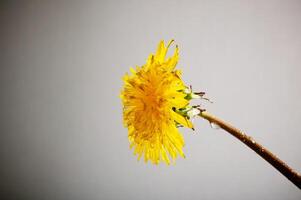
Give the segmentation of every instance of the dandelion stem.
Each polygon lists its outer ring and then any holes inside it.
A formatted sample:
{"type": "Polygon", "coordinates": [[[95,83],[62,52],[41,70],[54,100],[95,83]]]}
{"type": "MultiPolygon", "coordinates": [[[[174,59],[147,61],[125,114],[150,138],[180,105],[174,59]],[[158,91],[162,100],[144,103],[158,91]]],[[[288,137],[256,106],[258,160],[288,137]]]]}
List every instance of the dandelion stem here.
{"type": "Polygon", "coordinates": [[[207,120],[211,123],[213,123],[217,125],[238,139],[254,151],[264,159],[268,162],[281,173],[293,183],[300,189],[301,189],[301,175],[290,167],[271,152],[267,149],[255,141],[255,140],[238,129],[227,123],[221,120],[205,111],[201,111],[201,112],[199,116],[207,120]]]}

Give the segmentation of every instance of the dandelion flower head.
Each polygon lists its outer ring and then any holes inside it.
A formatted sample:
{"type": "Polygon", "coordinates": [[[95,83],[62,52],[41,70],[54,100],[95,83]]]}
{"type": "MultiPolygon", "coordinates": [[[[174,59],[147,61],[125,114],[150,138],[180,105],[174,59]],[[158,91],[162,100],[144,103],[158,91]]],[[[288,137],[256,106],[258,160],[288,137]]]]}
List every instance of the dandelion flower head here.
{"type": "Polygon", "coordinates": [[[146,163],[149,159],[152,163],[157,164],[163,161],[168,164],[174,161],[179,155],[185,157],[183,152],[184,140],[178,129],[179,126],[193,128],[192,124],[189,120],[189,114],[193,108],[188,104],[193,94],[181,79],[181,72],[175,68],[179,57],[179,50],[177,45],[172,56],[166,59],[166,55],[168,50],[173,41],[172,39],[167,46],[161,41],[155,54],[151,54],[144,65],[135,69],[131,68],[131,75],[126,74],[123,78],[124,85],[120,95],[123,105],[123,116],[124,126],[128,128],[128,138],[130,143],[130,147],[134,149],[134,154],[138,156],[138,160],[143,156],[146,163]]]}

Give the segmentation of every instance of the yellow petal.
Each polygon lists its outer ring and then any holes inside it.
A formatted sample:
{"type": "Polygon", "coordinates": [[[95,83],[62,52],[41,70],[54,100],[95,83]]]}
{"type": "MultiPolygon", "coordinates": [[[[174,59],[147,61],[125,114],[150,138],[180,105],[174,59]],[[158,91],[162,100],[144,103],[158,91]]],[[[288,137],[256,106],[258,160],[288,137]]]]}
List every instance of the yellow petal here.
{"type": "Polygon", "coordinates": [[[183,97],[183,98],[177,98],[170,100],[170,101],[173,106],[173,107],[180,108],[186,107],[188,105],[188,101],[183,97]]]}
{"type": "Polygon", "coordinates": [[[136,74],[136,70],[134,68],[130,67],[130,70],[132,74],[136,74]]]}
{"type": "Polygon", "coordinates": [[[164,43],[163,39],[162,42],[161,40],[158,46],[157,53],[156,51],[155,59],[161,63],[164,61],[167,51],[167,49],[164,44],[164,43]]]}
{"type": "Polygon", "coordinates": [[[174,70],[175,66],[176,67],[179,57],[179,50],[177,45],[175,49],[174,55],[167,60],[166,65],[166,70],[170,71],[174,70]]]}

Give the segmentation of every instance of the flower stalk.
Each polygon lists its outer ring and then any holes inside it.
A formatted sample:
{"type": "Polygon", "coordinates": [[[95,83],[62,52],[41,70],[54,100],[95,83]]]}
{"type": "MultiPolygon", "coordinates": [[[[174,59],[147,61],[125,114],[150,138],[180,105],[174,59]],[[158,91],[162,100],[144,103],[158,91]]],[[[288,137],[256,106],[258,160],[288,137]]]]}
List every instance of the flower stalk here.
{"type": "Polygon", "coordinates": [[[256,142],[253,138],[247,135],[238,129],[229,124],[214,116],[204,110],[200,110],[200,112],[199,116],[218,126],[222,129],[223,129],[238,139],[254,151],[269,163],[283,175],[288,179],[300,189],[301,189],[301,175],[293,169],[271,152],[260,144],[256,142]]]}

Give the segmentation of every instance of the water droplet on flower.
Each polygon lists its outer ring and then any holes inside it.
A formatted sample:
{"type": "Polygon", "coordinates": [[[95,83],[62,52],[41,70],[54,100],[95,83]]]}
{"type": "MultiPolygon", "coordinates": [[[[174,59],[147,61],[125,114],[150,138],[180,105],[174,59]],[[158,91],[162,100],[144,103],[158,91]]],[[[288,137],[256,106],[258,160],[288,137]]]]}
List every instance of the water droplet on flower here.
{"type": "Polygon", "coordinates": [[[211,128],[215,129],[219,129],[221,127],[219,125],[213,122],[210,123],[211,128]]]}

